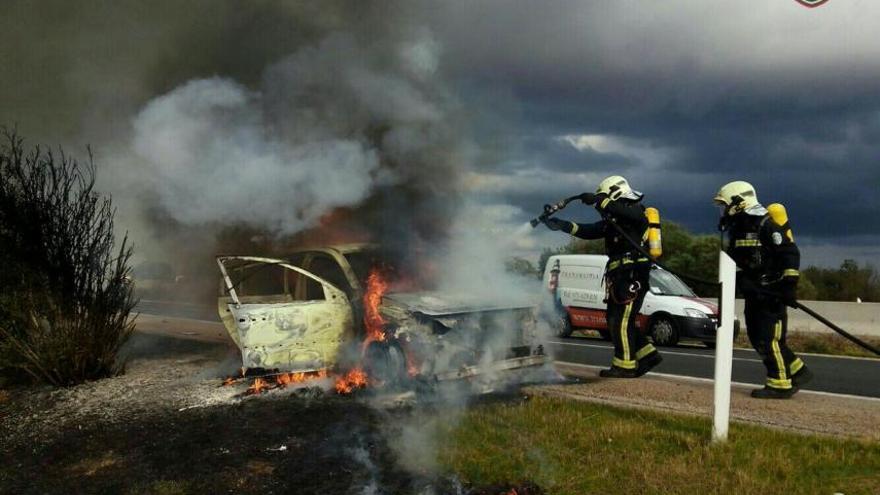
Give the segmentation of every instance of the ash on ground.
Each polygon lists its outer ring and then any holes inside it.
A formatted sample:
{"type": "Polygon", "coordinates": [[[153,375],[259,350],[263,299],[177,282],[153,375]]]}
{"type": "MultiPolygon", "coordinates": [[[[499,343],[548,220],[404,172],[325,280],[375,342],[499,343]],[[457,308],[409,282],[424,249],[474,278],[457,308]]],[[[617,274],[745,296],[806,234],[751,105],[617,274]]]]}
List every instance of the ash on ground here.
{"type": "MultiPolygon", "coordinates": [[[[125,375],[65,389],[10,389],[0,400],[0,434],[4,439],[0,453],[0,493],[68,493],[72,485],[81,493],[270,493],[435,494],[510,493],[511,487],[469,487],[432,464],[430,439],[412,426],[433,421],[431,415],[447,415],[441,400],[432,401],[430,407],[376,407],[376,397],[342,397],[304,386],[244,397],[245,381],[233,386],[220,386],[223,377],[235,371],[237,351],[221,345],[135,334],[125,375]]],[[[521,493],[540,493],[535,486],[521,493]]]]}

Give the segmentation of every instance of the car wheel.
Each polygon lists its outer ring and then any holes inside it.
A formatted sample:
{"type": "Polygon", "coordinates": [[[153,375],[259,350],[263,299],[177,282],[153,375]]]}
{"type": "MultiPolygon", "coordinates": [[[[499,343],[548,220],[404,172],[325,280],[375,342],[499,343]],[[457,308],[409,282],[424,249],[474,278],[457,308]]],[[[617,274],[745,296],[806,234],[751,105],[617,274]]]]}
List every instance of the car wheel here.
{"type": "Polygon", "coordinates": [[[670,318],[661,316],[654,320],[650,328],[652,337],[655,344],[662,346],[671,346],[677,344],[679,340],[679,334],[674,322],[670,318]]]}
{"type": "Polygon", "coordinates": [[[570,337],[573,332],[573,327],[569,317],[566,313],[561,315],[556,318],[556,333],[557,337],[564,338],[570,337]]]}
{"type": "Polygon", "coordinates": [[[406,370],[406,358],[402,350],[398,344],[393,342],[371,342],[368,346],[365,355],[365,370],[371,379],[386,386],[393,386],[398,385],[405,381],[408,376],[406,370]]]}

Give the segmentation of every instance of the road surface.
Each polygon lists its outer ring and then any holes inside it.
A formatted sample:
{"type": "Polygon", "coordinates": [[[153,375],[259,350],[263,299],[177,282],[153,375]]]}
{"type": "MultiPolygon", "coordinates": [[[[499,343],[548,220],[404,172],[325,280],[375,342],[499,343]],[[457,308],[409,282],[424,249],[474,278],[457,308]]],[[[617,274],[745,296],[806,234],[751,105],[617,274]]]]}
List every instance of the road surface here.
{"type": "MultiPolygon", "coordinates": [[[[802,358],[816,376],[804,389],[831,393],[873,397],[880,397],[880,359],[840,357],[822,355],[800,354],[802,358]]],[[[714,375],[714,350],[695,347],[658,347],[664,360],[654,371],[665,374],[711,379],[714,375]]],[[[572,337],[565,339],[551,339],[552,351],[557,361],[606,367],[611,364],[612,348],[610,343],[597,339],[582,337],[572,337]]],[[[763,385],[765,378],[765,369],[758,355],[752,350],[734,349],[732,380],[736,382],[763,385]]]]}
{"type": "MultiPolygon", "coordinates": [[[[801,354],[802,358],[814,373],[815,378],[803,389],[822,392],[880,398],[880,359],[801,354]]],[[[184,338],[196,338],[204,333],[204,340],[228,340],[218,318],[215,308],[195,304],[142,300],[136,309],[144,315],[142,327],[149,332],[170,335],[179,331],[180,325],[162,325],[155,317],[196,320],[186,331],[177,336],[184,338]]],[[[665,361],[653,371],[668,375],[712,379],[714,374],[714,350],[683,345],[669,348],[659,347],[665,361]]],[[[557,361],[585,365],[608,367],[612,355],[611,344],[596,338],[572,337],[565,339],[551,339],[551,351],[557,361]]],[[[765,378],[765,370],[758,356],[753,350],[734,349],[733,382],[763,385],[765,378]]]]}

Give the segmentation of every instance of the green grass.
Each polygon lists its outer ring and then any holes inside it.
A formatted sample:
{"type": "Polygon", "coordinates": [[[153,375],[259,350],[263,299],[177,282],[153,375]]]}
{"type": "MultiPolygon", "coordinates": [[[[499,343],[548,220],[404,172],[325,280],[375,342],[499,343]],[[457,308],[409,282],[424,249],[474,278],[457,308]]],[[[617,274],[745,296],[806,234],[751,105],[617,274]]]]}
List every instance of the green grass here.
{"type": "Polygon", "coordinates": [[[880,493],[880,444],[792,434],[758,427],[732,425],[729,442],[723,445],[710,444],[710,420],[622,409],[580,402],[537,397],[520,404],[495,404],[478,406],[468,411],[459,422],[443,425],[439,437],[444,439],[440,454],[441,464],[473,485],[532,480],[551,494],[620,493],[784,493],[788,494],[815,493],[880,493]]]}

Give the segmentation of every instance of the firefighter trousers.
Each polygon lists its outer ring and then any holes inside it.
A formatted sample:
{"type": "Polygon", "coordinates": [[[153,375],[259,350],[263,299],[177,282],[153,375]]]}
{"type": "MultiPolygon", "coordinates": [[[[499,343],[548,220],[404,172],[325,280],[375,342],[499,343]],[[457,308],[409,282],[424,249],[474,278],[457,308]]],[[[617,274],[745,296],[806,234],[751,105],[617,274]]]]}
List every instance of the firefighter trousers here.
{"type": "Polygon", "coordinates": [[[786,308],[783,302],[774,298],[746,295],[744,310],[748,336],[753,347],[761,357],[767,370],[766,386],[778,389],[792,389],[791,377],[799,371],[804,365],[803,361],[788,347],[786,342],[787,324],[786,308]]]}
{"type": "Polygon", "coordinates": [[[646,267],[637,267],[629,270],[622,268],[609,273],[606,278],[607,290],[607,318],[608,330],[614,346],[614,356],[612,360],[612,367],[628,370],[634,370],[638,368],[638,361],[658,353],[656,349],[636,326],[636,320],[648,289],[648,275],[650,271],[650,264],[646,267]],[[638,282],[638,289],[633,291],[633,282],[638,282]]]}

